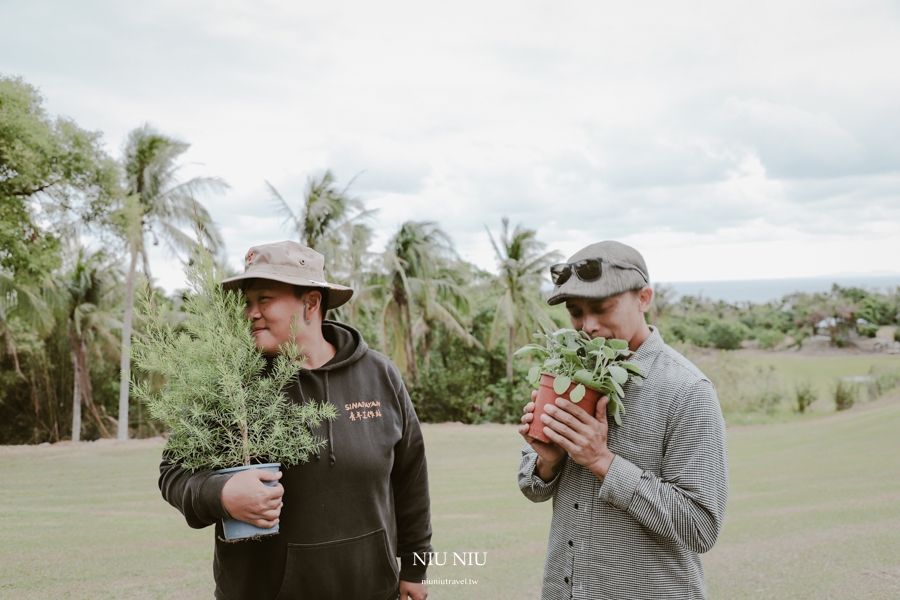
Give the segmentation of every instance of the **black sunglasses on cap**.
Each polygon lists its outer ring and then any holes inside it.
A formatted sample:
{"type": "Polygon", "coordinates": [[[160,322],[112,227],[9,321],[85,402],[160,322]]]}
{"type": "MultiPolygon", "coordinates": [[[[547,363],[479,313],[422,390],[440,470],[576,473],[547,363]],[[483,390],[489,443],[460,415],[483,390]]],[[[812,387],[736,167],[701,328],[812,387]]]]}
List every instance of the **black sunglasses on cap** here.
{"type": "Polygon", "coordinates": [[[602,263],[606,263],[610,265],[618,268],[635,270],[641,275],[645,282],[649,283],[648,278],[642,270],[638,267],[629,263],[611,260],[604,258],[590,258],[570,263],[564,263],[556,264],[550,267],[550,271],[552,283],[558,286],[564,284],[571,276],[573,271],[580,280],[587,282],[592,282],[600,279],[602,272],[602,263]]]}

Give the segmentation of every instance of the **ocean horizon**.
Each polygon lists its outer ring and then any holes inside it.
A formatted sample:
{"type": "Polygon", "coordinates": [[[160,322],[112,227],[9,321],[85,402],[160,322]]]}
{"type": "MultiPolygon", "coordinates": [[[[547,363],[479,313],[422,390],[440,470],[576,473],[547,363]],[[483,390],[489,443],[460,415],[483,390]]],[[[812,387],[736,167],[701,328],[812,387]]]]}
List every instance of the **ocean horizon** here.
{"type": "Polygon", "coordinates": [[[728,303],[749,302],[759,304],[780,300],[786,295],[797,292],[813,293],[830,291],[835,283],[843,287],[857,287],[869,291],[885,293],[889,288],[900,287],[900,274],[894,275],[837,275],[826,277],[718,281],[668,282],[657,282],[674,290],[676,300],[684,296],[699,296],[715,301],[723,301],[728,303]]]}

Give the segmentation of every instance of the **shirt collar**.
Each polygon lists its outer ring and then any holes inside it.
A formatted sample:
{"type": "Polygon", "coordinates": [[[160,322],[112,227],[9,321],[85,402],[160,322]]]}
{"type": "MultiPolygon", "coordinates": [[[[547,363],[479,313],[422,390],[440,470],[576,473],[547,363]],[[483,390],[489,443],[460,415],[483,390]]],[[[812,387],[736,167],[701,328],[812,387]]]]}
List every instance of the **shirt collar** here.
{"type": "Polygon", "coordinates": [[[653,357],[663,350],[664,342],[657,328],[651,325],[647,325],[651,328],[651,334],[628,360],[637,362],[644,367],[648,367],[653,361],[653,357]]]}

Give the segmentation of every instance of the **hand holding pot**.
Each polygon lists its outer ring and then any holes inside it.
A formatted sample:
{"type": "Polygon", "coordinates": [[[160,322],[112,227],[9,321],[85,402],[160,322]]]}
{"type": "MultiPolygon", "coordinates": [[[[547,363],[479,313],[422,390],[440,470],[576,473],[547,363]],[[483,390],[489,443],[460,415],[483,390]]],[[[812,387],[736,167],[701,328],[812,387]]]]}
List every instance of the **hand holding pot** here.
{"type": "Polygon", "coordinates": [[[597,403],[594,415],[590,415],[570,402],[561,398],[557,398],[554,405],[547,405],[545,414],[541,417],[544,422],[547,436],[567,453],[578,464],[587,468],[602,481],[605,477],[615,456],[609,449],[607,444],[608,428],[608,419],[606,409],[609,399],[604,395],[597,403]]]}
{"type": "Polygon", "coordinates": [[[222,498],[223,506],[231,517],[240,521],[262,528],[272,528],[277,524],[281,512],[284,489],[280,483],[270,486],[265,485],[263,481],[278,481],[282,475],[280,471],[274,472],[257,469],[248,469],[237,473],[228,480],[222,490],[222,498]]]}
{"type": "Polygon", "coordinates": [[[527,443],[531,445],[539,457],[537,466],[538,474],[543,480],[548,481],[554,477],[566,455],[566,451],[556,444],[543,442],[529,435],[529,429],[534,418],[535,401],[538,391],[532,391],[532,401],[525,405],[521,422],[523,423],[518,430],[527,443]]]}

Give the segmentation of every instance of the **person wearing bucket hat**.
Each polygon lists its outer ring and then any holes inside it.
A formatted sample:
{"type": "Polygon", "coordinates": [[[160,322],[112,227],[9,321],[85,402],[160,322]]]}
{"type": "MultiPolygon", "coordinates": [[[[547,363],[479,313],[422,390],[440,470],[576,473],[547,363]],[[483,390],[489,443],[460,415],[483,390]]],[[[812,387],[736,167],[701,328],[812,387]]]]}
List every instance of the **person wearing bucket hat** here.
{"type": "Polygon", "coordinates": [[[191,472],[163,460],[159,485],[164,498],[180,510],[191,527],[199,528],[215,524],[217,533],[213,568],[217,598],[251,598],[382,599],[423,600],[427,597],[426,564],[416,557],[429,556],[431,532],[427,467],[419,422],[398,369],[386,357],[370,349],[356,328],[325,318],[326,312],[350,301],[353,289],[326,281],[323,255],[295,241],[256,245],[246,253],[244,273],[221,282],[225,289],[244,292],[246,312],[257,345],[267,356],[277,355],[280,345],[293,337],[305,356],[304,367],[285,392],[288,401],[302,404],[312,400],[330,402],[338,408],[338,417],[312,431],[327,442],[327,452],[277,473],[252,468],[230,476],[210,471],[191,472]],[[221,536],[221,519],[230,517],[267,529],[279,523],[279,533],[248,542],[226,543],[221,536]],[[262,482],[278,480],[271,488],[262,482]]]}
{"type": "Polygon", "coordinates": [[[573,327],[595,337],[624,339],[634,354],[629,360],[640,364],[644,379],[626,383],[621,426],[608,419],[604,397],[591,415],[569,401],[558,398],[541,418],[549,444],[527,435],[534,411],[533,401],[526,404],[519,431],[525,440],[518,472],[519,489],[534,503],[553,499],[553,516],[544,573],[542,599],[706,598],[705,576],[699,554],[712,548],[720,532],[728,496],[727,453],[724,422],[713,384],[698,368],[664,342],[658,330],[645,322],[653,295],[646,263],[638,250],[611,240],[586,246],[566,262],[551,267],[552,291],[547,302],[552,305],[565,303],[573,327]]]}

